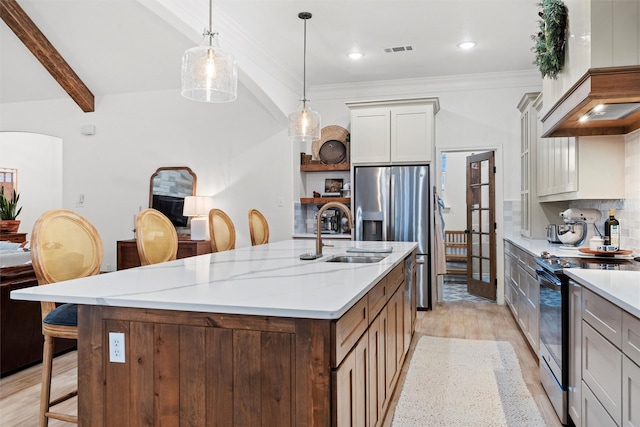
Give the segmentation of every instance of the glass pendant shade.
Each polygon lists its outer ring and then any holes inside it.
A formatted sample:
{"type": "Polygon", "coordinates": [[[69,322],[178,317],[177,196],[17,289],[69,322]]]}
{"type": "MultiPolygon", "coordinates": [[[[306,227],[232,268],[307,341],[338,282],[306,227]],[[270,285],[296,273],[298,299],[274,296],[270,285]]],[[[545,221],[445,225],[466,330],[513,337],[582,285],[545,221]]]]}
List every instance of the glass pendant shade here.
{"type": "Polygon", "coordinates": [[[288,119],[288,137],[293,142],[311,142],[320,139],[321,135],[321,119],[319,113],[309,108],[306,101],[302,101],[300,105],[299,109],[289,114],[288,119]]]}
{"type": "Polygon", "coordinates": [[[306,21],[311,18],[312,14],[308,12],[299,12],[298,17],[304,21],[304,40],[303,44],[304,48],[303,61],[303,95],[300,106],[297,110],[288,115],[288,138],[293,142],[311,142],[315,140],[319,140],[321,136],[321,119],[319,114],[307,106],[308,101],[306,97],[306,21]]]}
{"type": "Polygon", "coordinates": [[[217,103],[234,101],[237,97],[237,63],[234,57],[220,48],[217,42],[216,34],[205,33],[203,45],[188,49],[183,55],[182,64],[182,96],[195,101],[217,103]]]}

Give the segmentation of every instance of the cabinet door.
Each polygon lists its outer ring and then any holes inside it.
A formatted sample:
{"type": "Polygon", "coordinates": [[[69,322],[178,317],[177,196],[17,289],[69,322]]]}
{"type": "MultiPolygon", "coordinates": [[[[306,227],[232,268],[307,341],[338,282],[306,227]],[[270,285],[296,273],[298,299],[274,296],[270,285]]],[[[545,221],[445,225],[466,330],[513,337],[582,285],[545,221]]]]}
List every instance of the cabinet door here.
{"type": "Polygon", "coordinates": [[[622,353],[587,323],[583,320],[582,341],[582,378],[612,418],[619,424],[622,417],[622,386],[621,382],[622,374],[622,353]]]}
{"type": "Polygon", "coordinates": [[[434,109],[433,105],[413,105],[415,106],[393,107],[391,110],[391,162],[424,162],[432,160],[432,154],[434,147],[433,141],[434,135],[434,109]]]}
{"type": "Polygon", "coordinates": [[[367,381],[368,375],[367,369],[368,363],[368,336],[365,334],[345,359],[335,373],[336,395],[335,409],[336,408],[336,426],[361,427],[369,426],[368,419],[367,406],[366,402],[368,393],[368,385],[367,381]]]}
{"type": "Polygon", "coordinates": [[[386,385],[387,391],[387,395],[390,396],[397,379],[398,369],[397,362],[398,358],[397,354],[398,342],[397,327],[398,311],[400,308],[394,294],[388,303],[386,308],[387,314],[387,325],[385,341],[386,343],[386,370],[385,374],[387,382],[386,385]]]}
{"type": "Polygon", "coordinates": [[[352,164],[382,162],[389,162],[390,158],[390,125],[391,121],[389,108],[364,108],[351,111],[351,133],[352,137],[350,142],[351,158],[352,164]]]}
{"type": "Polygon", "coordinates": [[[385,369],[386,351],[384,330],[386,330],[386,310],[383,310],[374,320],[370,325],[368,335],[369,341],[369,425],[373,427],[382,425],[384,410],[388,404],[387,399],[385,369]]]}
{"type": "Polygon", "coordinates": [[[619,427],[609,415],[602,405],[584,382],[583,381],[582,386],[583,391],[582,396],[582,427],[619,427]]]}
{"type": "Polygon", "coordinates": [[[576,427],[581,427],[581,414],[582,396],[581,389],[582,383],[581,379],[582,373],[582,321],[581,286],[570,280],[569,289],[569,353],[568,366],[569,370],[568,377],[568,392],[569,414],[576,427]]]}
{"type": "Polygon", "coordinates": [[[622,427],[640,427],[640,368],[632,360],[625,356],[623,358],[623,375],[622,379],[623,389],[623,412],[622,427]]]}

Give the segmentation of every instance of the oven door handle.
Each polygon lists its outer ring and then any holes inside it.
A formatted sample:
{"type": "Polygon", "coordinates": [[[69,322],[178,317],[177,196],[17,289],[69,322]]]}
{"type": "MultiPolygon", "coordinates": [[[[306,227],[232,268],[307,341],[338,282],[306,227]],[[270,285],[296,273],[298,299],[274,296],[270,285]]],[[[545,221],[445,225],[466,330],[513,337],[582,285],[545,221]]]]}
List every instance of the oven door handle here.
{"type": "Polygon", "coordinates": [[[539,284],[552,290],[561,292],[561,282],[558,278],[542,269],[537,269],[536,272],[538,279],[539,284]]]}

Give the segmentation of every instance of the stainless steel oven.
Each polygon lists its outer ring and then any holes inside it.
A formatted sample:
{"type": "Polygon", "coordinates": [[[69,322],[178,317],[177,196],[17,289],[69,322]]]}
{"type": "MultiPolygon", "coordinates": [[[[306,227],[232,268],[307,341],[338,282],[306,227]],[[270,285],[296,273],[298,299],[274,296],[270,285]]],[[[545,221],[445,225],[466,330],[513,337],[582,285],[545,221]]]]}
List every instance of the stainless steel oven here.
{"type": "Polygon", "coordinates": [[[568,278],[563,274],[553,274],[541,267],[537,272],[540,292],[540,380],[561,422],[567,425],[568,405],[568,396],[567,392],[568,378],[568,300],[568,278]]]}

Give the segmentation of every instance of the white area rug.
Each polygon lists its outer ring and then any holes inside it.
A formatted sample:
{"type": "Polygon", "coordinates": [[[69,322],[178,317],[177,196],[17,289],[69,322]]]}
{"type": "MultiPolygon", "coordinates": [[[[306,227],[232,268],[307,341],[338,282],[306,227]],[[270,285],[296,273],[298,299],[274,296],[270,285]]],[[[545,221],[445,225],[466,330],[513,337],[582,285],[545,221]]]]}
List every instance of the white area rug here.
{"type": "Polygon", "coordinates": [[[422,336],[419,341],[413,355],[392,421],[392,427],[419,426],[484,426],[542,427],[545,423],[523,379],[516,353],[509,342],[470,340],[422,336]]]}

